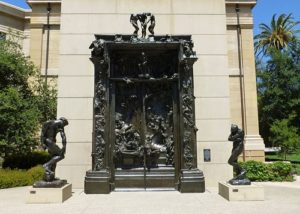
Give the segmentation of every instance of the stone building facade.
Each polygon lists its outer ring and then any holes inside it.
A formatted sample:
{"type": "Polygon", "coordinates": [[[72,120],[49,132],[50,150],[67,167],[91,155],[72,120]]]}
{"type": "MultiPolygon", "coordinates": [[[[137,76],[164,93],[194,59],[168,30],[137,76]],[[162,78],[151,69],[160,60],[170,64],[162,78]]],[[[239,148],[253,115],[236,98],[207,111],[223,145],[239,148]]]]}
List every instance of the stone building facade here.
{"type": "Polygon", "coordinates": [[[91,168],[91,159],[93,122],[94,72],[93,64],[89,61],[90,53],[89,46],[94,39],[94,34],[129,34],[134,31],[129,21],[130,13],[150,12],[156,15],[156,23],[155,34],[159,35],[172,34],[191,34],[198,59],[194,66],[194,90],[196,98],[196,125],[198,129],[197,140],[198,168],[204,171],[206,186],[216,186],[218,181],[227,180],[232,177],[232,167],[226,164],[233,145],[227,141],[231,123],[237,124],[245,130],[245,152],[241,159],[264,161],[264,143],[259,134],[257,105],[256,82],[253,41],[253,23],[252,10],[257,0],[108,0],[27,0],[32,10],[23,10],[0,2],[0,32],[7,32],[8,27],[22,32],[24,38],[23,45],[24,51],[41,70],[42,74],[57,81],[58,93],[58,117],[63,116],[69,119],[69,125],[66,130],[68,145],[66,158],[59,165],[57,171],[59,177],[68,179],[75,188],[83,187],[85,172],[91,168]],[[204,162],[204,150],[210,150],[210,162],[204,162]]]}

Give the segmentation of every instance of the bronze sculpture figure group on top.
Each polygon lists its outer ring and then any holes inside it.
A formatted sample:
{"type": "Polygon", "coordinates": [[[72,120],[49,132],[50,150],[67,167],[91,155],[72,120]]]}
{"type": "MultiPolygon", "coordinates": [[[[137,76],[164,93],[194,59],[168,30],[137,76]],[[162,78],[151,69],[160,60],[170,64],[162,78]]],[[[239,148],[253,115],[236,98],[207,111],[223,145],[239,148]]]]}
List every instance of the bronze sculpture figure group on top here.
{"type": "Polygon", "coordinates": [[[135,29],[133,35],[137,37],[138,36],[138,32],[140,28],[139,29],[138,21],[139,21],[141,26],[142,32],[142,38],[145,38],[146,36],[147,27],[150,21],[150,24],[148,28],[148,30],[153,36],[154,34],[155,21],[155,17],[153,14],[149,13],[142,13],[140,14],[131,14],[130,18],[130,22],[133,26],[135,29]]]}

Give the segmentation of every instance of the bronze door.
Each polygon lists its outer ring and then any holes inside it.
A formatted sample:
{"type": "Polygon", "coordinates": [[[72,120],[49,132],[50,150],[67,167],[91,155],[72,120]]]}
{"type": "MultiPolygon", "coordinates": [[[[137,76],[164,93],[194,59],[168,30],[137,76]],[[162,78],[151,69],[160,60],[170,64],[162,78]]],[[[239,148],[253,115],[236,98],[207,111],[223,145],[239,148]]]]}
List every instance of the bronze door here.
{"type": "Polygon", "coordinates": [[[92,153],[92,170],[86,171],[85,184],[85,193],[106,193],[122,188],[175,188],[182,192],[203,192],[205,189],[203,173],[197,168],[197,156],[195,116],[195,104],[193,91],[194,87],[193,78],[193,65],[198,58],[193,50],[193,43],[190,35],[169,35],[165,36],[153,35],[147,39],[129,35],[95,35],[96,39],[91,45],[92,53],[91,60],[95,67],[94,80],[93,134],[92,153]]]}
{"type": "Polygon", "coordinates": [[[112,128],[113,142],[112,160],[114,169],[113,173],[115,188],[175,188],[175,162],[176,140],[177,136],[173,136],[177,128],[175,124],[176,120],[177,105],[176,98],[176,82],[168,80],[161,81],[143,80],[136,80],[132,79],[130,82],[120,81],[114,81],[113,94],[114,110],[112,115],[114,123],[112,128]]]}

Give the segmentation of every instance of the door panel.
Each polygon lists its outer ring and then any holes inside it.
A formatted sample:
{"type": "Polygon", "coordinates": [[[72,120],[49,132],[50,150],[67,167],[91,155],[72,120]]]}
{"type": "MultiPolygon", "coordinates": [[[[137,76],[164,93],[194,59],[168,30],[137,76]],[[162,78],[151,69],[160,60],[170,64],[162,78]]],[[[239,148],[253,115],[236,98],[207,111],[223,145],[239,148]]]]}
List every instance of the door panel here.
{"type": "Polygon", "coordinates": [[[115,126],[114,133],[115,137],[114,154],[115,176],[115,184],[116,188],[154,188],[175,187],[174,140],[174,133],[173,109],[174,103],[173,94],[173,82],[161,82],[155,83],[146,81],[144,82],[133,82],[129,84],[122,82],[115,82],[115,126]]]}
{"type": "Polygon", "coordinates": [[[142,137],[141,127],[142,119],[142,108],[140,96],[140,92],[137,87],[130,85],[122,83],[117,83],[115,91],[116,91],[115,112],[115,138],[114,159],[115,167],[117,168],[126,169],[144,167],[143,158],[144,149],[144,145],[142,137]]]}
{"type": "Polygon", "coordinates": [[[147,149],[147,168],[161,167],[170,166],[174,166],[174,151],[173,128],[174,128],[173,121],[173,109],[172,88],[172,84],[161,83],[151,84],[147,83],[149,84],[145,84],[144,96],[145,120],[146,126],[145,133],[146,139],[145,144],[147,149]]]}

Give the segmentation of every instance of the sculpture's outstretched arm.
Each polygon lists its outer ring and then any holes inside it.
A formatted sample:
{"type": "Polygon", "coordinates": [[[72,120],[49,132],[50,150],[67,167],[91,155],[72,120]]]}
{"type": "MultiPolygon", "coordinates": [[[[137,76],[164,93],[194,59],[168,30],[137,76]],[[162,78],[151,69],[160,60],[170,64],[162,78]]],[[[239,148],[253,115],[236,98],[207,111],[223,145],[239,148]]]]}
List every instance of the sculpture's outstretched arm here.
{"type": "Polygon", "coordinates": [[[60,133],[62,140],[62,145],[63,145],[62,149],[62,153],[65,154],[67,141],[66,140],[66,136],[63,128],[60,132],[60,133]]]}

